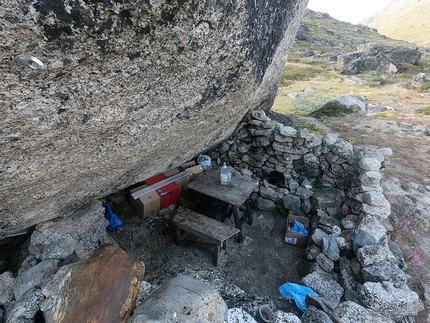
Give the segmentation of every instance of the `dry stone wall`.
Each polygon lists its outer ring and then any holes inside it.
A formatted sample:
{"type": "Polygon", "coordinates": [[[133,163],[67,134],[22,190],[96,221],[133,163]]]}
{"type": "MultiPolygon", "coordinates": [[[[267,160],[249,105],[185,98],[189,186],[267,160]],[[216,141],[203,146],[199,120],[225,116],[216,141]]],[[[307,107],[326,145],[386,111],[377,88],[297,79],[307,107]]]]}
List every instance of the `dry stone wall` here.
{"type": "Polygon", "coordinates": [[[0,193],[2,200],[0,211],[0,237],[43,221],[68,214],[96,197],[102,197],[177,165],[229,137],[246,112],[257,107],[268,110],[272,105],[289,49],[307,4],[307,0],[231,1],[110,1],[5,0],[0,7],[0,116],[2,123],[0,134],[0,193]]]}
{"type": "MultiPolygon", "coordinates": [[[[262,210],[278,209],[289,214],[303,215],[309,218],[310,222],[307,256],[314,263],[309,274],[302,279],[303,284],[313,289],[319,296],[308,294],[306,301],[312,311],[316,309],[324,311],[334,322],[413,322],[414,318],[424,307],[417,293],[408,288],[412,278],[404,272],[407,266],[398,245],[390,239],[393,229],[389,220],[391,209],[380,185],[381,172],[389,162],[387,158],[393,153],[389,148],[376,149],[367,147],[356,147],[333,133],[327,133],[321,138],[305,128],[298,130],[269,119],[262,110],[250,112],[229,140],[207,154],[217,162],[225,161],[244,174],[257,174],[261,179],[259,191],[252,196],[257,202],[257,207],[262,210]],[[283,179],[276,184],[270,183],[274,171],[283,174],[283,179]],[[341,228],[340,234],[335,232],[335,227],[341,228]]],[[[304,317],[313,317],[305,312],[304,317]]]]}

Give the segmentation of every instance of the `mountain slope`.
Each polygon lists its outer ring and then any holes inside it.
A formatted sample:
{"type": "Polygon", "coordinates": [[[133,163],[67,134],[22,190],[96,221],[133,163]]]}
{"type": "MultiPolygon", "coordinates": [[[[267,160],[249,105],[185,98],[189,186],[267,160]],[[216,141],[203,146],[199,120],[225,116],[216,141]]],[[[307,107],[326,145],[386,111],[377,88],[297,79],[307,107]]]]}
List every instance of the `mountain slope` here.
{"type": "Polygon", "coordinates": [[[419,45],[424,46],[430,46],[430,36],[429,32],[430,26],[430,0],[393,0],[384,8],[371,17],[363,21],[362,24],[378,29],[379,33],[384,34],[392,38],[406,40],[410,42],[414,42],[419,45]]]}

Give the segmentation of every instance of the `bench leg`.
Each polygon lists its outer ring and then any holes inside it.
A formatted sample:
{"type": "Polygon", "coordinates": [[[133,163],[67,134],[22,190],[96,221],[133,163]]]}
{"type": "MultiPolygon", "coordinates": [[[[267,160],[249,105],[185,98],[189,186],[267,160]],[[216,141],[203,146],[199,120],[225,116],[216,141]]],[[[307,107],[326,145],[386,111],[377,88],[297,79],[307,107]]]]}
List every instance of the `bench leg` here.
{"type": "Polygon", "coordinates": [[[176,235],[175,240],[177,241],[174,241],[178,244],[183,241],[185,237],[187,234],[187,232],[185,231],[183,231],[177,227],[176,228],[176,235]]]}
{"type": "Polygon", "coordinates": [[[214,249],[214,257],[213,262],[215,266],[218,266],[219,262],[219,261],[225,253],[226,251],[226,241],[224,241],[219,244],[221,245],[216,245],[214,249]]]}

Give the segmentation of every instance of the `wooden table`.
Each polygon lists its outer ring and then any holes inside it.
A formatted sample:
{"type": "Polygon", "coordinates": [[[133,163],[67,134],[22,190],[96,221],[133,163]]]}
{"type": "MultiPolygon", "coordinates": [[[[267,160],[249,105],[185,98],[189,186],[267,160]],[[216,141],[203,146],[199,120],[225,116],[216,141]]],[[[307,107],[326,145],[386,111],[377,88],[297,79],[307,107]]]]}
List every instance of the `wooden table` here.
{"type": "Polygon", "coordinates": [[[258,185],[258,181],[255,181],[238,173],[232,174],[232,181],[227,185],[220,185],[220,168],[212,168],[206,170],[203,174],[189,184],[188,188],[227,203],[227,204],[231,206],[223,215],[221,221],[222,222],[233,214],[236,227],[240,230],[238,237],[240,244],[244,240],[241,228],[247,218],[250,225],[253,223],[252,212],[250,206],[249,196],[258,185]],[[246,209],[240,218],[239,216],[239,207],[244,204],[246,205],[246,209]]]}

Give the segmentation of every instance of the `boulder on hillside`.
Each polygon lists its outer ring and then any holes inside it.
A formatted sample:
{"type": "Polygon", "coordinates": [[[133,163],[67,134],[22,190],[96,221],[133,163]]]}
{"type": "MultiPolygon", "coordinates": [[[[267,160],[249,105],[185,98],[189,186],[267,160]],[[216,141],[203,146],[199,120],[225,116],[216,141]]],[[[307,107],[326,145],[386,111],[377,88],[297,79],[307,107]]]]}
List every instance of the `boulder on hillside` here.
{"type": "Polygon", "coordinates": [[[352,108],[354,112],[362,113],[366,114],[368,111],[368,102],[366,98],[361,96],[348,95],[346,96],[339,97],[335,99],[337,101],[343,105],[349,108],[352,108]]]}
{"type": "Polygon", "coordinates": [[[411,86],[415,88],[420,88],[424,83],[428,82],[427,78],[425,73],[420,73],[416,75],[412,78],[412,79],[410,83],[411,86]]]}
{"type": "Polygon", "coordinates": [[[309,39],[308,38],[306,34],[306,31],[310,30],[309,29],[307,25],[303,24],[301,24],[298,29],[296,34],[296,38],[297,40],[301,40],[305,41],[309,39]]]}
{"type": "Polygon", "coordinates": [[[380,53],[374,56],[368,56],[365,58],[364,67],[368,70],[375,71],[381,74],[388,73],[393,74],[398,73],[403,71],[404,69],[400,63],[395,61],[389,57],[383,54],[380,53]]]}
{"type": "Polygon", "coordinates": [[[387,46],[371,43],[369,44],[360,44],[357,51],[338,56],[338,69],[341,74],[349,75],[358,74],[364,69],[381,73],[398,73],[404,70],[402,63],[417,64],[417,63],[421,57],[421,52],[417,49],[413,49],[402,46],[387,46]]]}
{"type": "Polygon", "coordinates": [[[339,71],[340,74],[351,75],[358,74],[362,71],[365,61],[365,55],[361,52],[353,52],[351,53],[347,53],[343,55],[338,55],[337,60],[338,67],[339,71]]]}
{"type": "Polygon", "coordinates": [[[364,52],[366,56],[377,56],[381,54],[385,55],[392,60],[397,63],[407,63],[411,64],[416,65],[420,59],[422,54],[417,48],[413,49],[405,46],[390,46],[373,43],[369,43],[367,44],[363,44],[358,46],[358,50],[364,52]]]}

